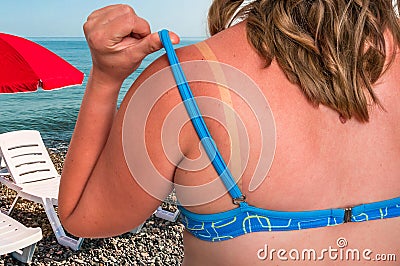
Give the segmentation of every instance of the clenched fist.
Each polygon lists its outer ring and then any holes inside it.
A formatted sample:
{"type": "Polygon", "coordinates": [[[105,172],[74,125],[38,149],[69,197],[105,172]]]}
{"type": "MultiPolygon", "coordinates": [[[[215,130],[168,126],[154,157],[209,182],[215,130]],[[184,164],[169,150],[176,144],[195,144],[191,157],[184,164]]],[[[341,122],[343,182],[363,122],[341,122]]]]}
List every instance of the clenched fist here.
{"type": "MultiPolygon", "coordinates": [[[[141,62],[147,55],[156,51],[162,48],[161,42],[157,33],[151,33],[150,27],[147,21],[136,15],[135,11],[129,5],[111,5],[95,11],[89,16],[83,27],[86,39],[88,43],[91,53],[93,65],[92,72],[101,75],[102,80],[116,84],[120,84],[132,73],[138,68],[141,62]]],[[[175,33],[170,33],[171,40],[175,44],[179,42],[179,38],[175,33]]]]}

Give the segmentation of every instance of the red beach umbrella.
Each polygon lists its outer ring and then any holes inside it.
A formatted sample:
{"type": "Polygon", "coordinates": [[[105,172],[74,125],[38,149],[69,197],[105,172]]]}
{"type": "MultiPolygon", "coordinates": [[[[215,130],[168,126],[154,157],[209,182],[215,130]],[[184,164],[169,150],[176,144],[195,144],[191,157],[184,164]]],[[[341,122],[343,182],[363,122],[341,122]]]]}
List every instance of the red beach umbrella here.
{"type": "Polygon", "coordinates": [[[36,43],[20,37],[3,33],[0,33],[0,93],[28,92],[35,91],[40,87],[47,90],[82,84],[84,76],[84,74],[66,61],[46,48],[36,43]]]}

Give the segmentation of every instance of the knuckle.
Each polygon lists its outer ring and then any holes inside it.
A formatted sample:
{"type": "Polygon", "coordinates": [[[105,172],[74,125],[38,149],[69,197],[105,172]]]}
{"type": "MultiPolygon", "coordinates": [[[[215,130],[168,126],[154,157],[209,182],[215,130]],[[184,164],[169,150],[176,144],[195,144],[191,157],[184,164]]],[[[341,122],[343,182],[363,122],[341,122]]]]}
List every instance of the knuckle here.
{"type": "Polygon", "coordinates": [[[98,10],[93,11],[90,15],[89,13],[89,16],[87,17],[87,21],[89,21],[93,19],[95,19],[96,15],[97,17],[98,10]]]}
{"type": "Polygon", "coordinates": [[[134,13],[130,12],[128,13],[126,13],[126,17],[127,21],[129,21],[131,23],[136,23],[139,17],[134,13]]]}
{"type": "Polygon", "coordinates": [[[152,53],[158,50],[158,47],[155,43],[151,43],[149,46],[149,52],[152,53]]]}
{"type": "Polygon", "coordinates": [[[135,15],[135,13],[134,9],[130,6],[126,4],[121,4],[119,8],[121,13],[124,14],[131,15],[135,15]]]}
{"type": "Polygon", "coordinates": [[[91,23],[88,21],[86,21],[83,25],[83,30],[85,34],[85,35],[89,32],[91,27],[91,23]]]}
{"type": "Polygon", "coordinates": [[[95,49],[99,49],[102,45],[103,41],[102,43],[103,34],[101,32],[97,31],[93,31],[93,32],[88,33],[86,37],[88,43],[90,47],[94,48],[95,49]]]}
{"type": "Polygon", "coordinates": [[[130,21],[130,23],[134,24],[138,23],[137,22],[138,17],[132,14],[128,16],[128,21],[130,21]]]}
{"type": "Polygon", "coordinates": [[[161,47],[161,43],[159,39],[158,34],[154,34],[150,36],[150,51],[153,52],[154,52],[160,49],[161,47]]]}

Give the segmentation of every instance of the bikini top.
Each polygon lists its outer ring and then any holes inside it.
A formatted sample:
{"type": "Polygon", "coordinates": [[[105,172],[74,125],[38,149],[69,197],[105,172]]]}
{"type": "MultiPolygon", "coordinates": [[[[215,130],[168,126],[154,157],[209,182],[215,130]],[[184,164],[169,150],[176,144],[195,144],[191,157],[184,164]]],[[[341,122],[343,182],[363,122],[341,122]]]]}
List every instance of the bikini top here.
{"type": "Polygon", "coordinates": [[[181,220],[189,232],[196,237],[202,240],[209,241],[222,241],[231,239],[246,234],[254,232],[299,230],[304,229],[338,225],[349,222],[359,222],[396,217],[400,217],[400,197],[382,201],[354,206],[349,208],[342,208],[319,210],[291,212],[268,210],[255,207],[246,203],[246,199],[235,182],[232,176],[216,146],[208,130],[189,86],[171,42],[167,30],[161,30],[159,35],[167,54],[176,83],[188,114],[206,152],[219,176],[227,189],[233,200],[233,204],[237,205],[237,208],[227,211],[213,214],[197,214],[189,211],[182,206],[178,206],[181,212],[181,220]]]}

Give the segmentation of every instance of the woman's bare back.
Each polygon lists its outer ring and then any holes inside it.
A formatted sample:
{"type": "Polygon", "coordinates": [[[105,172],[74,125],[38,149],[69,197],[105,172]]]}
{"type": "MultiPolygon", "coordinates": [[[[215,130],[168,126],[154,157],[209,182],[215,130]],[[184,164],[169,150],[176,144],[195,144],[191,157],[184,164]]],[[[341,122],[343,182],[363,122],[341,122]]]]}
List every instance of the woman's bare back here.
{"type": "MultiPolygon", "coordinates": [[[[366,124],[353,119],[343,122],[338,113],[322,105],[317,107],[310,104],[303,95],[297,86],[289,82],[275,61],[269,68],[263,68],[263,62],[246,41],[245,25],[242,23],[210,38],[206,43],[220,62],[228,64],[244,72],[257,83],[268,102],[275,121],[276,135],[276,148],[273,163],[262,184],[254,191],[249,191],[249,185],[260,151],[259,127],[255,118],[237,95],[231,94],[234,109],[244,122],[249,135],[250,155],[241,181],[239,185],[249,204],[266,209],[284,211],[297,211],[342,208],[389,199],[400,196],[400,125],[396,122],[400,121],[398,82],[400,78],[400,61],[398,57],[391,67],[376,84],[374,89],[385,110],[375,106],[370,106],[370,121],[366,124]]],[[[211,243],[199,240],[185,231],[185,265],[194,265],[198,262],[202,265],[254,265],[258,262],[263,265],[279,265],[285,261],[277,257],[262,259],[265,254],[261,249],[283,249],[288,252],[282,256],[290,259],[285,263],[294,262],[289,256],[289,250],[315,249],[322,265],[335,265],[339,262],[350,265],[355,263],[351,260],[329,258],[329,253],[321,255],[322,250],[331,248],[339,250],[358,249],[361,253],[368,248],[373,252],[366,257],[374,258],[378,253],[391,254],[398,252],[400,218],[382,220],[359,223],[350,223],[337,226],[286,232],[276,232],[254,233],[219,243],[211,243]],[[336,241],[342,238],[348,242],[347,247],[339,248],[336,241]]],[[[210,166],[200,171],[192,172],[177,170],[174,179],[176,183],[190,185],[205,183],[218,178],[213,168],[210,166]]],[[[231,147],[227,132],[216,122],[206,118],[206,123],[225,159],[229,159],[231,147]]],[[[230,195],[226,195],[208,204],[186,208],[196,213],[215,213],[234,208],[230,195]]],[[[192,88],[195,96],[205,96],[218,97],[215,84],[193,84],[192,88]]],[[[205,59],[194,46],[180,51],[177,55],[184,60],[205,59]]],[[[192,141],[183,140],[182,143],[196,143],[197,137],[192,127],[188,126],[183,129],[183,135],[192,141]]],[[[186,155],[192,159],[199,156],[198,145],[192,145],[186,155]]],[[[361,257],[359,263],[374,264],[361,257]]],[[[310,261],[305,260],[303,265],[309,265],[310,261]]]]}

